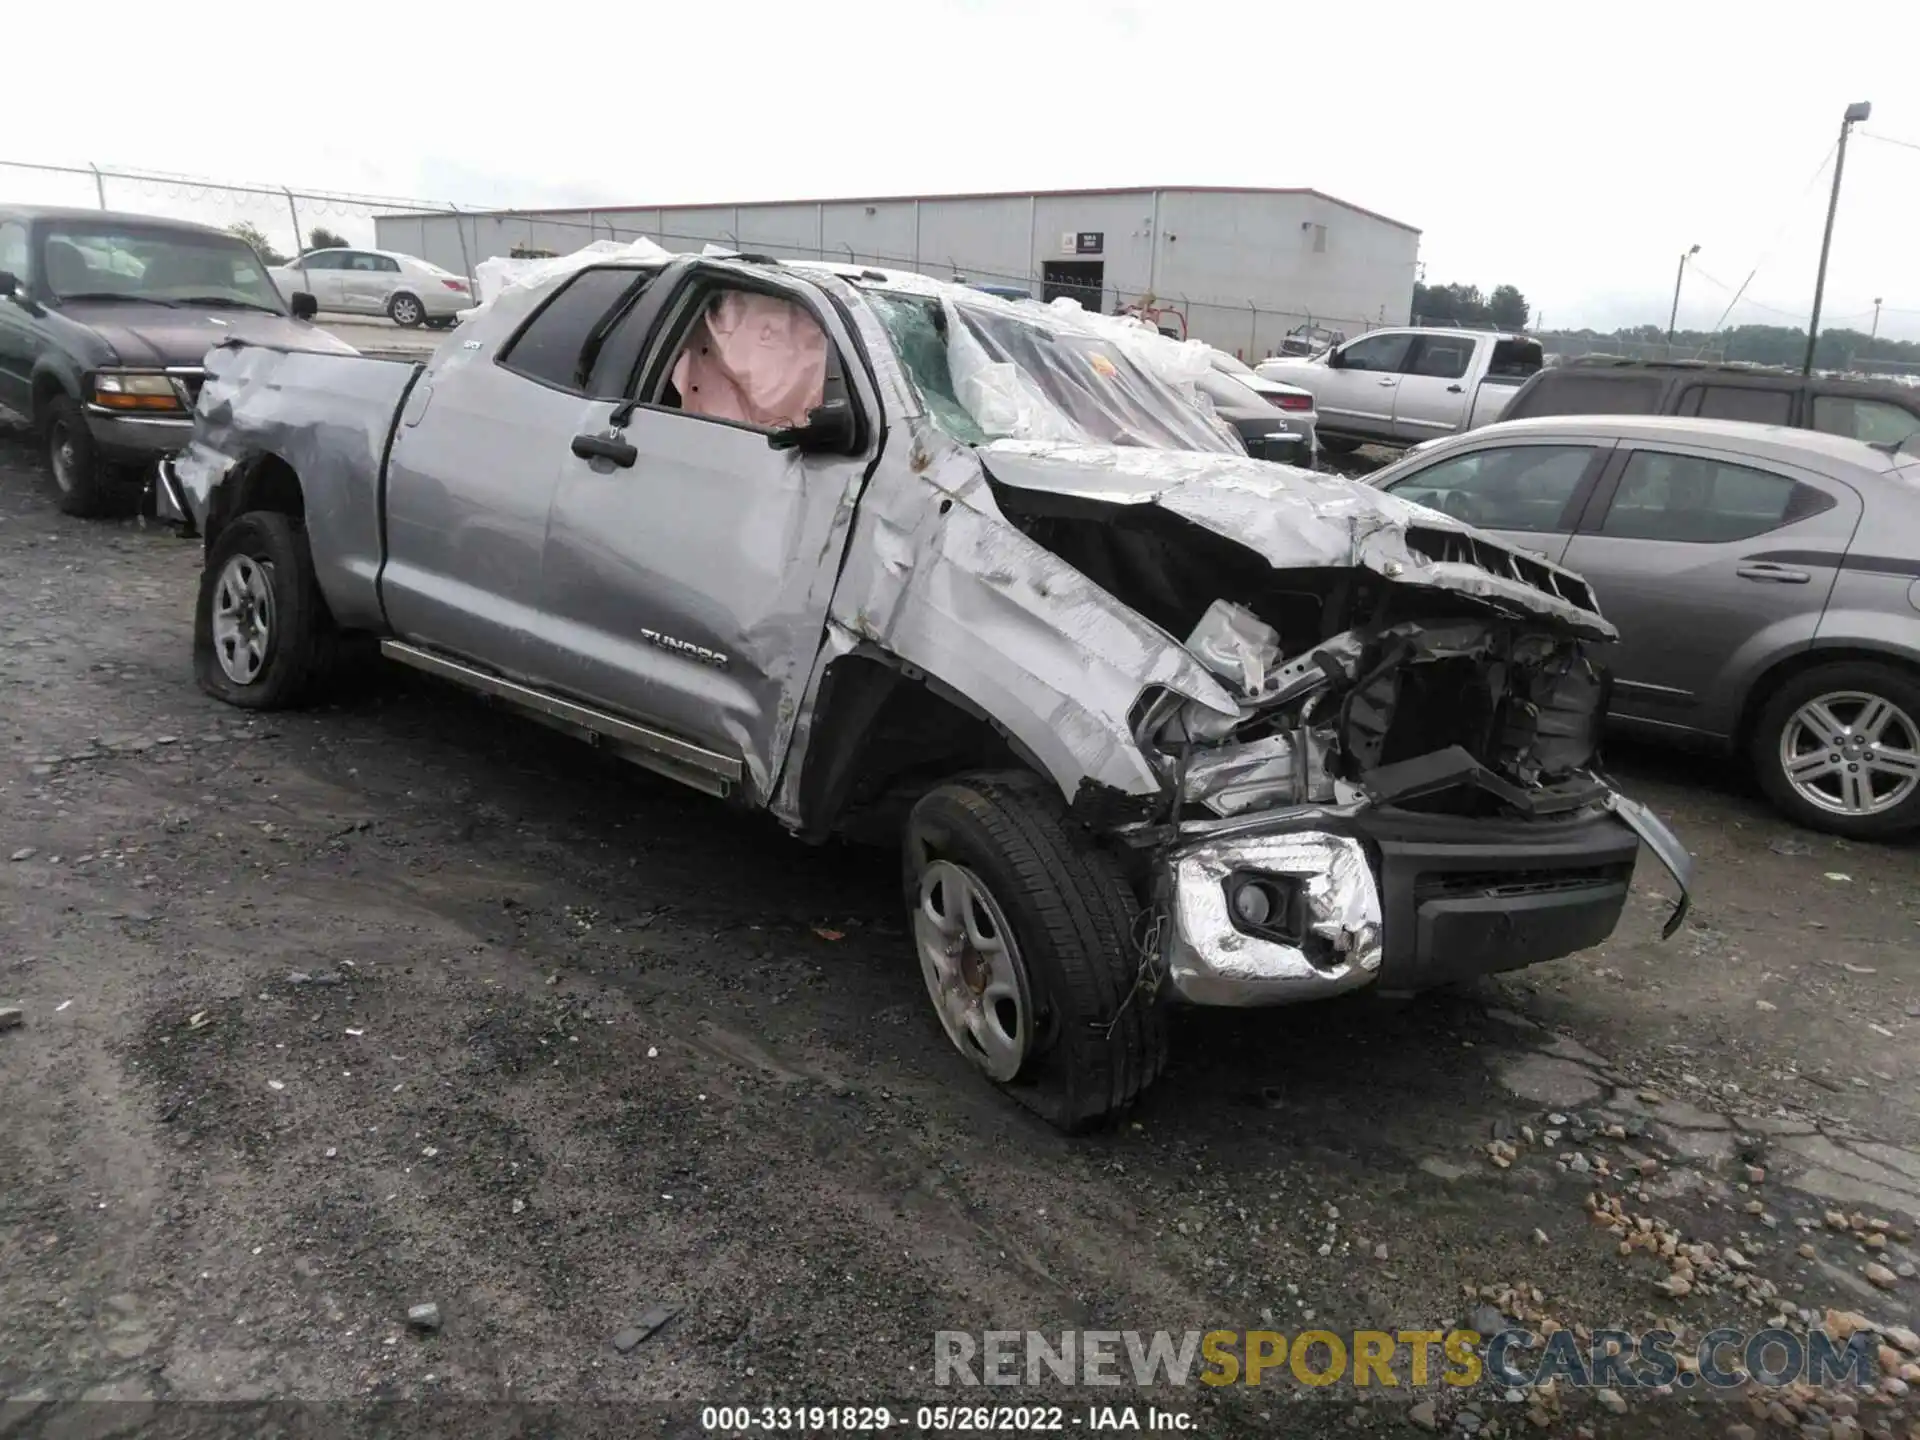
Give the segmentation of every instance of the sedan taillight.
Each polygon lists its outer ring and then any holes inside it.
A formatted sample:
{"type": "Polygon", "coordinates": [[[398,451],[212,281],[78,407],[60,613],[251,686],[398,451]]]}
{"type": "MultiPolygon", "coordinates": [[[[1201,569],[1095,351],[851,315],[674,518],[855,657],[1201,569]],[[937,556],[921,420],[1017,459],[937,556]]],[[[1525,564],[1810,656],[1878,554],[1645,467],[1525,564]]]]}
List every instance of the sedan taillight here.
{"type": "Polygon", "coordinates": [[[1283,394],[1270,397],[1273,404],[1281,410],[1301,412],[1313,410],[1315,402],[1311,394],[1283,394]]]}
{"type": "Polygon", "coordinates": [[[442,284],[448,289],[462,293],[466,293],[468,288],[465,281],[454,279],[445,279],[442,284]]]}

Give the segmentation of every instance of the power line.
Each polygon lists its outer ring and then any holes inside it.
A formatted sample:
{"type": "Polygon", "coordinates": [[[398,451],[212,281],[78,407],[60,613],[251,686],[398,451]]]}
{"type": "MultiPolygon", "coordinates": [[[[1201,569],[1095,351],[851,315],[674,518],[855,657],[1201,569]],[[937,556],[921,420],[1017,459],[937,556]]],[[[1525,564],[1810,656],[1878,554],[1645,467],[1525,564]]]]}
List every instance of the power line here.
{"type": "Polygon", "coordinates": [[[1856,129],[1853,133],[1860,136],[1898,147],[1920,152],[1920,143],[1897,138],[1862,129],[1856,129]]]}

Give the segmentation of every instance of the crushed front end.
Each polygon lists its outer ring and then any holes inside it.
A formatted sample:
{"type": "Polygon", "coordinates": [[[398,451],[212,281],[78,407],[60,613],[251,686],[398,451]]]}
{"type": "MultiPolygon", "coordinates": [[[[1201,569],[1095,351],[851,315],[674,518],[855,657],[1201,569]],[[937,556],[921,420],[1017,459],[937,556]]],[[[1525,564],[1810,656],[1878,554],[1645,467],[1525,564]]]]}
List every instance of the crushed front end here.
{"type": "Polygon", "coordinates": [[[1153,895],[1163,914],[1165,974],[1176,994],[1202,1004],[1282,1004],[1368,985],[1402,992],[1537,963],[1598,944],[1612,933],[1623,909],[1643,837],[1675,869],[1684,891],[1667,933],[1684,917],[1685,853],[1654,817],[1618,796],[1594,771],[1607,682],[1583,640],[1514,619],[1412,621],[1350,629],[1270,671],[1259,620],[1236,607],[1216,607],[1189,645],[1212,665],[1237,650],[1244,718],[1229,729],[1185,704],[1148,705],[1140,736],[1168,771],[1173,822],[1144,840],[1158,848],[1153,895]]]}
{"type": "Polygon", "coordinates": [[[1649,811],[1616,793],[1596,769],[1608,688],[1603,653],[1613,634],[1580,577],[1440,517],[1343,482],[1213,459],[1151,492],[1128,487],[1130,459],[995,449],[987,455],[1001,507],[1031,536],[1176,636],[1235,700],[1234,715],[1164,689],[1148,689],[1132,716],[1134,740],[1163,782],[1155,812],[1111,827],[1140,861],[1160,976],[1178,997],[1213,1006],[1292,1003],[1367,986],[1402,992],[1555,959],[1606,940],[1620,919],[1643,840],[1681,885],[1667,935],[1684,919],[1691,865],[1681,844],[1649,811]]]}

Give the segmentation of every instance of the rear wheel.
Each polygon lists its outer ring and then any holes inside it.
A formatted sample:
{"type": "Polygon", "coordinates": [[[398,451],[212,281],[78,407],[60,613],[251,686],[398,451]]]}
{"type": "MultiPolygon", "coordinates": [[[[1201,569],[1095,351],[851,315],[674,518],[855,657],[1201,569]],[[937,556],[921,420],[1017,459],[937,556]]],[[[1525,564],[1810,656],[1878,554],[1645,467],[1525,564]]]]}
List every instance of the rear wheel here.
{"type": "Polygon", "coordinates": [[[244,708],[272,709],[294,707],[315,698],[334,670],[338,636],[317,584],[304,527],[299,519],[275,512],[255,511],[238,517],[221,530],[206,559],[196,606],[194,655],[195,677],[203,690],[224,702],[244,708]]]}
{"type": "Polygon", "coordinates": [[[399,292],[392,297],[388,305],[388,315],[397,325],[410,328],[420,325],[425,317],[424,305],[417,297],[407,292],[399,292]]]}
{"type": "Polygon", "coordinates": [[[48,468],[54,483],[58,507],[68,515],[92,519],[109,514],[120,499],[115,470],[99,457],[81,405],[63,394],[48,402],[43,415],[43,437],[48,468]]]}
{"type": "Polygon", "coordinates": [[[1071,822],[1049,784],[1023,771],[959,776],[918,801],[906,826],[905,886],[915,944],[930,999],[948,1040],[988,1079],[1060,1129],[1072,1131],[1098,1125],[1129,1105],[1161,1073],[1166,1053],[1164,1010],[1140,981],[1142,966],[1133,935],[1137,906],[1117,863],[1071,822]]]}
{"type": "Polygon", "coordinates": [[[1792,677],[1775,692],[1760,716],[1751,743],[1751,758],[1763,789],[1779,808],[1798,823],[1827,832],[1860,839],[1889,837],[1920,828],[1920,676],[1886,663],[1859,661],[1821,666],[1792,677]]]}

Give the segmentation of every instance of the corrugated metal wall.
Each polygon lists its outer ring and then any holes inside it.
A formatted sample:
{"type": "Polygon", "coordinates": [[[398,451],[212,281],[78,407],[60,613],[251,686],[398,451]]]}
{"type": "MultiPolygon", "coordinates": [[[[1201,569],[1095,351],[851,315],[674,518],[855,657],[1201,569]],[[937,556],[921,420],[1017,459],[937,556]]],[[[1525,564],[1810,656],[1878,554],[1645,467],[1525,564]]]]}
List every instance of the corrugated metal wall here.
{"type": "Polygon", "coordinates": [[[1185,316],[1190,334],[1252,359],[1276,350],[1286,330],[1308,318],[1354,333],[1374,325],[1408,322],[1419,235],[1409,230],[1311,194],[1141,190],[1121,193],[755,204],[668,209],[636,208],[546,213],[379,217],[376,243],[459,271],[517,248],[565,253],[597,239],[650,238],[673,250],[696,250],[709,243],[777,255],[875,264],[986,283],[1029,285],[1037,296],[1050,261],[1100,262],[1103,309],[1135,301],[1149,291],[1185,316]]]}

